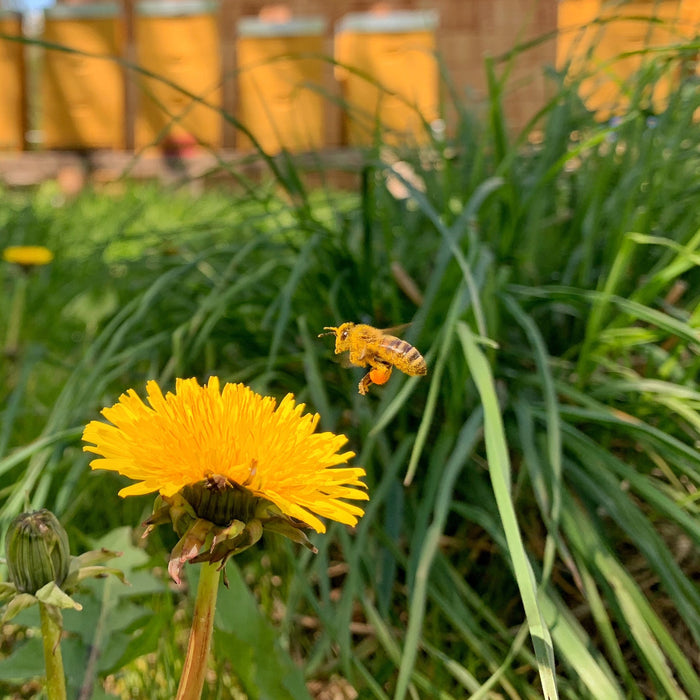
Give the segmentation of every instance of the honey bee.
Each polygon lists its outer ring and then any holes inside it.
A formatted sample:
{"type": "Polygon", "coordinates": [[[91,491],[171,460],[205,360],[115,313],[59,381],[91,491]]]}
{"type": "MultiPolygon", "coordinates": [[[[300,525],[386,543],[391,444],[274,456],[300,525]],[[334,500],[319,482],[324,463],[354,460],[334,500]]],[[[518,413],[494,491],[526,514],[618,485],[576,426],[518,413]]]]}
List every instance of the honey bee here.
{"type": "Polygon", "coordinates": [[[372,384],[383,385],[389,380],[393,367],[408,375],[427,375],[427,367],[424,359],[418,350],[407,342],[384,331],[368,325],[347,322],[338,327],[324,327],[325,332],[317,336],[336,335],[335,355],[349,350],[349,361],[352,365],[360,367],[370,366],[370,370],[359,382],[358,389],[360,394],[365,395],[372,384]]]}

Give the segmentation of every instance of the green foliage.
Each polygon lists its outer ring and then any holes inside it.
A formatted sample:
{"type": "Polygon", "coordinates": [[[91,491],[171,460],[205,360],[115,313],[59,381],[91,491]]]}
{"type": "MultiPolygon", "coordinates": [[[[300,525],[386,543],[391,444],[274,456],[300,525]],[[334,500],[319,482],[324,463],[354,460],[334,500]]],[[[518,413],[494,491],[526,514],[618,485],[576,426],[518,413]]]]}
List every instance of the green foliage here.
{"type": "Polygon", "coordinates": [[[258,700],[295,698],[300,699],[309,697],[304,682],[303,675],[280,644],[274,627],[259,610],[257,602],[248,589],[234,562],[228,567],[229,590],[222,590],[220,594],[235,600],[235,604],[222,604],[217,612],[215,640],[215,656],[222,659],[235,655],[230,661],[239,682],[249,698],[258,700]]]}
{"type": "MultiPolygon", "coordinates": [[[[92,544],[95,549],[113,549],[123,553],[116,561],[128,582],[128,586],[113,577],[83,582],[75,598],[80,602],[82,610],[63,610],[63,626],[66,637],[62,645],[68,697],[80,697],[92,692],[98,678],[117,671],[136,658],[153,650],[157,636],[170,625],[172,610],[162,609],[162,604],[144,605],[147,600],[162,597],[165,585],[146,568],[148,557],[142,549],[133,545],[131,528],[122,527],[113,529],[108,535],[92,544]],[[148,637],[149,641],[144,647],[143,638],[148,637]]],[[[40,638],[36,637],[16,646],[12,653],[0,660],[0,679],[18,684],[44,675],[43,653],[40,638]]],[[[32,609],[16,617],[14,622],[33,628],[38,627],[38,614],[32,609]]]]}
{"type": "MultiPolygon", "coordinates": [[[[79,443],[82,426],[130,386],[141,392],[147,378],[171,385],[176,376],[219,376],[280,397],[290,391],[321,414],[321,427],[346,433],[367,471],[371,500],[354,534],[337,525],[313,540],[320,552],[314,557],[272,537],[239,557],[231,591],[221,590],[214,662],[218,684],[207,697],[307,697],[292,658],[309,681],[343,676],[365,697],[514,697],[605,698],[700,697],[697,650],[700,634],[698,487],[700,478],[698,356],[700,217],[697,210],[700,134],[694,115],[700,104],[696,78],[674,92],[665,112],[651,116],[644,104],[632,104],[622,119],[600,125],[585,111],[572,85],[558,84],[555,96],[529,128],[512,135],[501,107],[507,84],[494,63],[490,68],[489,121],[481,123],[463,113],[454,140],[394,154],[378,149],[365,153],[358,194],[308,189],[291,159],[277,162],[275,187],[239,181],[240,195],[211,190],[199,195],[129,184],[119,193],[86,192],[66,202],[49,185],[30,196],[3,192],[2,225],[10,243],[40,243],[53,248],[56,261],[31,279],[21,356],[3,365],[0,441],[0,519],[6,524],[29,496],[32,508],[49,507],[59,514],[73,541],[91,541],[147,516],[151,499],[117,499],[120,478],[89,471],[79,443]],[[319,330],[348,319],[387,327],[411,321],[403,333],[428,359],[429,376],[409,378],[396,372],[387,385],[358,396],[359,371],[335,363],[329,341],[315,338],[319,330]],[[416,177],[391,165],[399,157],[409,164],[416,177]],[[402,183],[409,197],[395,197],[392,181],[402,183]],[[249,584],[263,618],[241,582],[249,584]]],[[[124,697],[172,698],[186,623],[169,624],[186,601],[156,584],[149,567],[163,565],[174,542],[153,538],[129,575],[134,591],[90,589],[83,619],[66,615],[78,669],[97,641],[93,680],[109,676],[124,697]],[[157,651],[157,674],[143,663],[157,651]]],[[[4,265],[0,285],[9,292],[14,272],[4,265]]],[[[0,308],[0,334],[7,322],[0,308]]]]}

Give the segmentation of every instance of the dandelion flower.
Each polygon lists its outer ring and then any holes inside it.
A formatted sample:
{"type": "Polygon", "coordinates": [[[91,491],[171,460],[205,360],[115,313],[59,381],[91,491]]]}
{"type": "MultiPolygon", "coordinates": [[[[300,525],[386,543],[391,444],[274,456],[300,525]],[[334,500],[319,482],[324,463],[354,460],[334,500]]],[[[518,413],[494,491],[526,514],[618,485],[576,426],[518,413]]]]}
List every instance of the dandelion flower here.
{"type": "Polygon", "coordinates": [[[366,474],[362,468],[341,466],[354,456],[353,452],[338,452],[348,440],[345,436],[326,432],[316,433],[319,415],[303,414],[304,404],[297,405],[290,393],[277,405],[275,399],[259,395],[243,384],[226,384],[221,392],[218,378],[212,376],[206,386],[200,386],[196,379],[177,379],[175,392],[163,395],[155,380],[147,383],[147,406],[132,388],[121,396],[117,404],[101,412],[111,425],[93,420],[84,431],[85,450],[102,456],[91,462],[91,468],[115,471],[137,481],[119,492],[121,497],[156,492],[167,499],[194,485],[205,483],[210,487],[223,483],[275,505],[285,516],[301,521],[321,533],[326,529],[319,516],[354,525],[363,512],[361,508],[342,499],[368,500],[361,478],[366,474]]]}
{"type": "Polygon", "coordinates": [[[26,303],[28,281],[31,273],[36,267],[46,265],[53,259],[53,254],[49,249],[42,246],[9,246],[2,251],[2,257],[5,261],[18,266],[21,272],[16,278],[11,301],[9,305],[9,311],[4,353],[8,358],[13,359],[18,356],[22,322],[26,303]]]}
{"type": "Polygon", "coordinates": [[[174,393],[163,394],[156,381],[147,382],[147,404],[130,388],[116,404],[101,411],[108,422],[91,421],[83,432],[84,450],[101,456],[91,462],[91,468],[115,471],[135,481],[119,492],[123,497],[158,492],[145,535],[156,526],[170,521],[180,538],[170,554],[168,572],[178,584],[185,563],[202,563],[187,652],[176,700],[200,698],[209,654],[220,571],[225,571],[227,559],[257,543],[265,530],[280,534],[315,551],[302,530],[310,527],[321,533],[326,529],[320,517],[354,525],[364,510],[346,500],[368,500],[361,478],[366,474],[362,468],[346,466],[354,452],[340,452],[348,438],[328,432],[315,432],[320,416],[304,414],[304,404],[297,405],[290,393],[278,404],[274,398],[259,395],[243,384],[226,384],[221,391],[218,378],[212,377],[204,387],[194,379],[177,379],[174,393]]]}
{"type": "Polygon", "coordinates": [[[47,265],[53,260],[53,254],[48,248],[41,246],[11,246],[3,249],[3,259],[7,262],[13,263],[25,268],[47,265]]]}

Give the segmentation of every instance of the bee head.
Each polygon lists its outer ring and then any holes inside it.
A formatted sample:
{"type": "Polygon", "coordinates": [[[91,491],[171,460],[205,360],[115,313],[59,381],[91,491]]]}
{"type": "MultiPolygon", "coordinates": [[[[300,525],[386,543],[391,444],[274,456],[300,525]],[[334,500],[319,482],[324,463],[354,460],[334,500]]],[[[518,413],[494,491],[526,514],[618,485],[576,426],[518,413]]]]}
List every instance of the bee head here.
{"type": "Polygon", "coordinates": [[[325,333],[321,333],[318,337],[329,335],[336,335],[335,352],[337,354],[349,349],[348,336],[349,338],[350,331],[355,324],[351,322],[346,322],[337,327],[324,327],[325,333]]]}

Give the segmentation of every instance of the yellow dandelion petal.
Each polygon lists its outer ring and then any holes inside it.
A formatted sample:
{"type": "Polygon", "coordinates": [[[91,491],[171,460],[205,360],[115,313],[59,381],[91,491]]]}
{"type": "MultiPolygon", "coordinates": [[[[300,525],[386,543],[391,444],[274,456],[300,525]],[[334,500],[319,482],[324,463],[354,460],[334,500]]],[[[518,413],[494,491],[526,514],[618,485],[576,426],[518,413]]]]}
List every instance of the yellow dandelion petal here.
{"type": "Polygon", "coordinates": [[[84,450],[101,456],[91,462],[91,468],[115,471],[138,482],[121,490],[119,495],[126,496],[156,492],[168,497],[213,475],[221,475],[257,496],[272,502],[285,514],[302,521],[319,532],[326,530],[318,516],[353,525],[363,513],[363,509],[340,499],[368,500],[362,481],[366,471],[359,467],[338,467],[356,455],[352,451],[338,452],[347,442],[347,437],[329,432],[315,432],[320,416],[304,413],[305,404],[296,404],[292,395],[286,395],[278,405],[274,398],[261,396],[242,384],[226,384],[221,391],[218,378],[212,377],[204,387],[194,379],[177,379],[174,393],[163,394],[156,381],[147,382],[147,404],[131,389],[120,396],[116,404],[103,410],[102,414],[109,423],[91,421],[83,432],[84,450]]]}
{"type": "Polygon", "coordinates": [[[42,266],[50,263],[53,259],[53,254],[48,248],[41,246],[11,246],[3,249],[3,259],[8,262],[20,265],[24,267],[42,266]]]}

